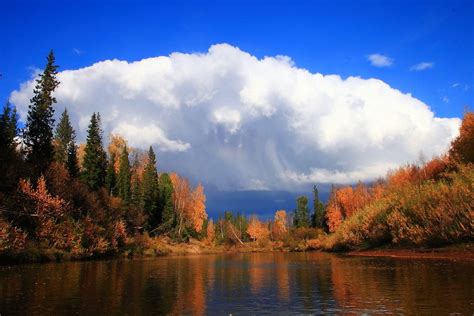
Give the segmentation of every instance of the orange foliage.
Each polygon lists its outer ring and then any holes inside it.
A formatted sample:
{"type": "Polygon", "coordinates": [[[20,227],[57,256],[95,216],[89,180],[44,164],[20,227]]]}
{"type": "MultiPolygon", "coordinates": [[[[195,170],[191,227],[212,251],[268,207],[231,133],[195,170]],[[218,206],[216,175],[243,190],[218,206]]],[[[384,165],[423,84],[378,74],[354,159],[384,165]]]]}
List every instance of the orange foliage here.
{"type": "Polygon", "coordinates": [[[116,173],[119,173],[120,161],[119,157],[120,157],[126,145],[129,152],[130,153],[131,151],[129,147],[128,149],[127,142],[121,135],[115,134],[110,134],[109,138],[109,142],[108,149],[109,156],[115,155],[116,159],[115,158],[114,168],[116,173]]]}
{"type": "Polygon", "coordinates": [[[79,168],[82,172],[83,169],[83,166],[85,151],[86,144],[84,143],[82,143],[78,145],[77,151],[77,155],[79,168]]]}
{"type": "Polygon", "coordinates": [[[213,221],[212,219],[208,222],[206,230],[206,241],[210,244],[212,244],[214,242],[215,236],[215,226],[213,221]]]}
{"type": "Polygon", "coordinates": [[[247,228],[247,232],[251,239],[255,241],[260,240],[268,239],[270,234],[270,232],[267,225],[264,223],[258,220],[257,216],[252,216],[250,220],[247,228]]]}
{"type": "Polygon", "coordinates": [[[203,224],[207,216],[205,205],[206,198],[203,187],[200,183],[194,191],[190,189],[189,181],[186,179],[181,177],[174,172],[170,176],[173,187],[173,202],[177,216],[178,214],[178,234],[181,234],[182,229],[184,226],[192,228],[197,232],[201,232],[203,224]]]}
{"type": "Polygon", "coordinates": [[[462,124],[460,128],[460,133],[458,137],[452,142],[450,152],[449,150],[450,157],[459,162],[466,163],[474,163],[474,112],[466,112],[463,119],[462,124]]]}
{"type": "MultiPolygon", "coordinates": [[[[370,202],[371,196],[368,189],[360,182],[355,189],[351,187],[334,188],[331,194],[326,213],[327,221],[329,229],[332,233],[345,219],[350,217],[370,202]]],[[[380,194],[381,189],[377,188],[373,193],[380,194]]]]}
{"type": "Polygon", "coordinates": [[[280,239],[286,234],[288,230],[287,225],[287,215],[285,210],[280,210],[275,213],[275,215],[273,229],[273,236],[275,240],[279,240],[280,239]]]}
{"type": "Polygon", "coordinates": [[[12,226],[7,222],[1,219],[0,220],[0,252],[7,251],[11,251],[15,252],[20,251],[24,249],[26,240],[27,234],[17,227],[12,226]]]}

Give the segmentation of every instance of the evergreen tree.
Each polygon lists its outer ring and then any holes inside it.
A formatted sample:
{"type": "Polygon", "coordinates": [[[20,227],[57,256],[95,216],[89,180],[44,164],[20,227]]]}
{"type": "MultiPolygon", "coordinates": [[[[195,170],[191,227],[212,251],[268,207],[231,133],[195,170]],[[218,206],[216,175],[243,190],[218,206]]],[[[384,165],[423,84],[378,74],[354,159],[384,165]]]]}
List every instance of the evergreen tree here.
{"type": "Polygon", "coordinates": [[[159,207],[159,212],[162,216],[162,224],[165,229],[169,229],[173,228],[175,218],[174,214],[173,197],[173,187],[171,179],[167,173],[162,173],[159,178],[159,185],[158,189],[159,195],[159,202],[158,209],[159,207]]]}
{"type": "Polygon", "coordinates": [[[18,135],[18,129],[17,125],[18,119],[16,108],[12,108],[8,102],[3,108],[3,112],[0,117],[0,192],[4,192],[6,190],[15,186],[16,180],[11,173],[14,169],[14,163],[19,158],[16,151],[17,144],[16,138],[18,135]]]}
{"type": "Polygon", "coordinates": [[[148,157],[143,176],[142,189],[143,187],[143,204],[144,210],[148,216],[148,224],[151,229],[156,228],[160,224],[161,220],[161,215],[158,208],[158,176],[156,168],[156,157],[154,153],[153,148],[150,146],[148,153],[148,157]]]}
{"type": "Polygon", "coordinates": [[[54,157],[57,162],[64,164],[67,162],[68,156],[68,151],[70,143],[75,141],[75,132],[71,124],[67,109],[65,109],[61,116],[60,120],[56,128],[54,142],[55,148],[54,157]]]}
{"type": "Polygon", "coordinates": [[[315,184],[313,187],[313,213],[314,211],[312,218],[312,226],[316,228],[324,228],[324,205],[319,199],[319,193],[317,188],[315,184]]]}
{"type": "Polygon", "coordinates": [[[51,51],[47,58],[47,63],[43,72],[36,81],[36,85],[33,91],[34,95],[30,102],[24,137],[27,150],[27,159],[33,169],[33,176],[38,177],[41,173],[45,171],[53,159],[53,131],[54,121],[53,117],[54,111],[53,106],[56,102],[56,98],[52,95],[59,83],[56,79],[58,65],[55,65],[54,51],[51,51]]]}
{"type": "Polygon", "coordinates": [[[79,173],[79,166],[77,154],[77,146],[75,143],[74,138],[68,145],[67,150],[67,154],[66,167],[70,176],[76,178],[79,173]]]}
{"type": "Polygon", "coordinates": [[[304,227],[308,227],[309,225],[309,215],[308,202],[308,198],[305,196],[301,196],[297,198],[297,209],[295,210],[294,225],[297,228],[304,227]]]}
{"type": "Polygon", "coordinates": [[[125,203],[131,202],[131,176],[129,156],[127,146],[125,146],[121,154],[120,159],[119,169],[117,181],[118,195],[125,203]]]}
{"type": "Polygon", "coordinates": [[[82,175],[84,180],[91,190],[96,190],[104,186],[107,163],[106,156],[103,146],[100,125],[100,118],[99,114],[93,113],[89,127],[88,132],[84,156],[83,168],[84,170],[82,175]]]}
{"type": "Polygon", "coordinates": [[[116,193],[116,177],[115,166],[116,156],[114,152],[112,152],[109,159],[108,164],[105,182],[105,186],[107,190],[110,195],[115,195],[116,193]]]}

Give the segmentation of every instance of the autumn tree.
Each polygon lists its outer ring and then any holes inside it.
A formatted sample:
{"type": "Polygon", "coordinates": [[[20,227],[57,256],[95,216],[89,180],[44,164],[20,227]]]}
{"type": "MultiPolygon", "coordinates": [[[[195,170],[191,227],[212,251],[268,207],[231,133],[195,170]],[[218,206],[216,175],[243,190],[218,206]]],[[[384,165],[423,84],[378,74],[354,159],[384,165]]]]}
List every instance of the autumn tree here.
{"type": "Polygon", "coordinates": [[[158,201],[159,203],[158,190],[158,176],[156,168],[156,157],[154,153],[153,148],[150,146],[148,153],[148,158],[145,167],[143,176],[142,185],[143,195],[142,193],[144,211],[148,214],[148,226],[154,228],[158,226],[161,221],[161,213],[159,212],[158,201]]]}
{"type": "Polygon", "coordinates": [[[273,236],[276,240],[280,239],[288,232],[287,221],[287,215],[285,210],[277,210],[275,214],[274,219],[274,223],[272,228],[273,232],[273,236]]]}
{"type": "Polygon", "coordinates": [[[214,243],[215,235],[215,227],[214,223],[212,219],[211,219],[207,222],[206,231],[206,241],[210,244],[214,243]]]}
{"type": "Polygon", "coordinates": [[[319,199],[319,193],[317,188],[315,184],[313,187],[313,212],[314,212],[312,216],[312,226],[316,228],[324,228],[324,205],[319,199]]]}
{"type": "Polygon", "coordinates": [[[127,146],[125,146],[121,154],[120,159],[120,165],[117,180],[118,195],[125,203],[129,203],[131,200],[131,175],[129,157],[127,146]]]}
{"type": "Polygon", "coordinates": [[[46,170],[53,159],[53,132],[54,120],[53,116],[54,112],[53,106],[56,102],[56,98],[52,94],[59,84],[59,81],[56,79],[58,66],[55,63],[54,51],[50,51],[47,60],[46,66],[43,72],[36,81],[36,85],[33,91],[33,97],[30,101],[29,109],[25,127],[24,140],[27,150],[27,161],[31,164],[34,176],[37,177],[46,170]]]}
{"type": "Polygon", "coordinates": [[[250,237],[253,241],[263,240],[269,238],[270,232],[267,225],[259,220],[256,216],[252,216],[250,220],[247,228],[247,232],[250,237]]]}
{"type": "Polygon", "coordinates": [[[456,161],[464,163],[474,163],[474,112],[466,112],[462,121],[462,124],[460,128],[460,132],[457,138],[452,142],[450,151],[449,152],[450,156],[456,161]]]}
{"type": "Polygon", "coordinates": [[[197,232],[201,232],[204,222],[207,218],[206,208],[205,204],[206,200],[206,197],[204,193],[204,189],[202,185],[198,183],[198,185],[192,192],[190,198],[189,204],[187,210],[187,221],[189,226],[197,232]]]}
{"type": "Polygon", "coordinates": [[[100,126],[100,118],[99,114],[93,113],[88,130],[87,140],[84,153],[83,164],[83,171],[82,175],[85,182],[91,190],[96,190],[104,186],[105,182],[105,179],[107,163],[106,154],[103,147],[102,140],[102,132],[100,126]]]}
{"type": "Polygon", "coordinates": [[[309,219],[308,198],[305,196],[301,196],[297,198],[297,207],[295,211],[294,220],[294,226],[297,228],[304,227],[308,227],[310,222],[309,219]]]}

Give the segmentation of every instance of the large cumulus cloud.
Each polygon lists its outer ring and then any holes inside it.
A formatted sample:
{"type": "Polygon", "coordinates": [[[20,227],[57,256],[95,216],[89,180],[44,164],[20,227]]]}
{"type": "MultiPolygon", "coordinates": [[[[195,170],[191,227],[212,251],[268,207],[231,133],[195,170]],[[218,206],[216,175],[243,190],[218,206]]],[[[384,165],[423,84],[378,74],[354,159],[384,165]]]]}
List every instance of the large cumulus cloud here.
{"type": "MultiPolygon", "coordinates": [[[[131,62],[116,60],[107,60],[82,69],[62,71],[58,76],[61,83],[56,93],[58,113],[66,106],[77,124],[79,139],[84,139],[91,112],[101,111],[105,132],[119,133],[128,138],[131,145],[144,148],[152,144],[158,152],[160,169],[172,169],[222,189],[265,189],[298,190],[310,183],[348,183],[371,180],[383,175],[389,169],[417,159],[421,152],[426,157],[442,153],[456,135],[460,122],[458,118],[437,118],[426,104],[408,94],[398,91],[380,80],[351,77],[344,79],[336,75],[324,75],[296,67],[289,57],[279,56],[260,59],[227,44],[213,45],[207,53],[182,54],[178,53],[131,62]]],[[[19,109],[24,120],[33,88],[33,81],[28,81],[11,94],[11,100],[19,109]]]]}

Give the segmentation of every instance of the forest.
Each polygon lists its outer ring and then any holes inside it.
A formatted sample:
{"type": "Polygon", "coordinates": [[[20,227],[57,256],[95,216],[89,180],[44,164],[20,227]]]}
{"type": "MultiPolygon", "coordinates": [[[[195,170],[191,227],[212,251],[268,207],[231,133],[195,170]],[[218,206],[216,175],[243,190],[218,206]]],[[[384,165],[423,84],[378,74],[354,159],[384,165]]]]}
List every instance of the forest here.
{"type": "Polygon", "coordinates": [[[67,109],[63,109],[58,123],[54,121],[55,103],[54,90],[61,84],[57,79],[58,68],[51,50],[44,70],[37,79],[24,128],[19,128],[17,110],[9,102],[4,106],[0,121],[0,258],[22,262],[41,261],[56,261],[120,255],[127,256],[150,256],[192,251],[203,252],[238,250],[296,251],[313,250],[339,251],[371,248],[386,245],[406,247],[432,247],[473,241],[474,233],[473,212],[474,206],[474,113],[466,110],[459,133],[446,154],[424,162],[408,164],[390,172],[382,179],[370,184],[360,183],[354,186],[333,186],[328,202],[324,204],[319,198],[317,186],[313,188],[312,207],[307,196],[298,196],[295,211],[277,210],[273,220],[263,221],[255,215],[247,217],[239,213],[225,212],[215,221],[207,216],[204,187],[200,184],[193,186],[188,179],[175,173],[161,172],[157,167],[157,158],[152,147],[145,151],[131,147],[121,135],[103,135],[100,112],[91,113],[86,142],[79,145],[67,109]]]}

